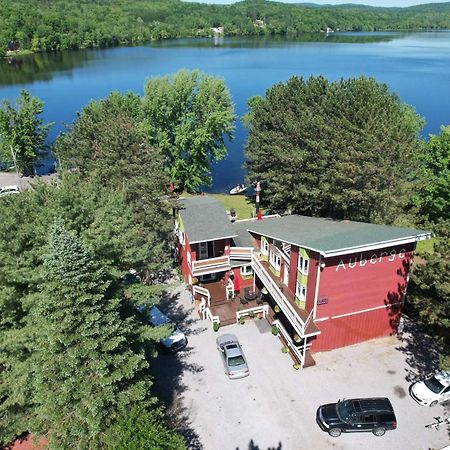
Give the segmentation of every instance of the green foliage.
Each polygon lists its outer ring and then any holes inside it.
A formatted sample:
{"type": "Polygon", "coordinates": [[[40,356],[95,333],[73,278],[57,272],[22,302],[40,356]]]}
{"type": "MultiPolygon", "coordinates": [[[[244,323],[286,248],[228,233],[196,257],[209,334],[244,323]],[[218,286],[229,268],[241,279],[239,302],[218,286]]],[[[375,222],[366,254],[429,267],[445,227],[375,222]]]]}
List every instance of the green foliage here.
{"type": "Polygon", "coordinates": [[[165,160],[165,167],[169,178],[174,182],[177,191],[187,190],[192,192],[202,185],[211,184],[210,164],[223,159],[227,153],[224,140],[225,136],[232,137],[235,115],[229,92],[222,79],[196,71],[189,72],[182,70],[172,76],[149,79],[145,84],[143,101],[144,129],[150,144],[162,149],[165,160]]]}
{"type": "Polygon", "coordinates": [[[121,301],[114,292],[104,270],[99,268],[78,237],[73,233],[67,231],[62,221],[57,219],[52,228],[44,267],[42,291],[31,311],[36,335],[33,384],[36,417],[31,429],[49,435],[50,446],[61,448],[101,448],[102,434],[119,414],[123,414],[135,405],[153,404],[149,395],[151,381],[146,371],[148,366],[142,351],[138,350],[137,336],[133,329],[135,324],[132,318],[123,320],[120,316],[121,301]]]}
{"type": "Polygon", "coordinates": [[[246,147],[246,164],[250,185],[261,179],[265,185],[260,202],[272,210],[290,210],[308,215],[325,216],[358,220],[392,222],[405,202],[409,200],[408,183],[415,167],[415,155],[419,152],[418,134],[423,122],[410,107],[401,103],[399,97],[389,92],[387,86],[365,77],[330,82],[320,76],[307,79],[293,77],[286,83],[279,83],[267,91],[264,98],[254,98],[249,101],[249,112],[245,119],[250,129],[246,147]]]}
{"type": "Polygon", "coordinates": [[[43,102],[37,98],[30,95],[28,91],[22,90],[16,101],[15,107],[8,101],[4,99],[0,112],[0,160],[7,162],[13,162],[13,152],[15,155],[18,170],[25,176],[33,174],[33,164],[37,157],[45,150],[44,145],[47,134],[51,124],[43,125],[42,119],[38,117],[43,111],[43,102]]]}
{"type": "Polygon", "coordinates": [[[443,126],[439,135],[431,135],[429,141],[424,144],[419,174],[420,179],[419,188],[415,201],[419,208],[420,213],[424,220],[435,222],[441,219],[448,219],[450,212],[450,126],[445,127],[443,126]]]}
{"type": "Polygon", "coordinates": [[[130,93],[125,95],[113,93],[103,100],[90,102],[78,116],[66,134],[60,136],[56,144],[56,151],[64,168],[75,167],[81,179],[97,186],[97,190],[112,190],[110,197],[96,212],[98,219],[96,226],[105,229],[102,237],[95,230],[90,239],[108,256],[111,264],[117,263],[117,259],[110,249],[110,241],[114,242],[124,237],[121,243],[124,249],[130,249],[135,253],[125,267],[132,267],[143,275],[145,281],[152,282],[155,276],[161,269],[161,263],[168,263],[170,223],[169,205],[166,199],[167,182],[162,169],[162,155],[158,149],[147,144],[140,130],[141,102],[139,97],[130,93]],[[131,211],[131,216],[122,211],[123,217],[117,216],[116,221],[112,220],[112,215],[118,213],[118,207],[121,202],[131,211]]]}
{"type": "Polygon", "coordinates": [[[133,408],[130,412],[120,417],[114,425],[110,429],[106,441],[106,448],[110,450],[139,450],[143,449],[162,450],[181,450],[185,449],[183,439],[165,426],[163,414],[160,410],[147,411],[143,408],[133,408]]]}
{"type": "Polygon", "coordinates": [[[277,336],[279,332],[279,330],[278,326],[274,325],[272,325],[271,330],[271,331],[274,336],[277,336]]]}
{"type": "Polygon", "coordinates": [[[301,32],[318,32],[328,27],[345,31],[407,30],[427,29],[450,29],[450,6],[446,3],[406,8],[372,8],[361,6],[330,6],[318,8],[304,5],[254,0],[241,1],[231,5],[212,5],[174,0],[102,0],[94,1],[54,0],[50,2],[38,0],[0,0],[0,47],[3,54],[9,41],[13,40],[20,49],[31,49],[35,51],[48,51],[136,44],[151,40],[185,37],[204,37],[212,35],[211,27],[223,26],[225,35],[257,36],[262,35],[294,35],[301,32]]]}
{"type": "Polygon", "coordinates": [[[213,328],[214,332],[217,332],[220,328],[220,323],[216,322],[213,323],[213,328]]]}
{"type": "Polygon", "coordinates": [[[443,351],[442,364],[448,367],[450,343],[450,283],[448,275],[450,271],[450,224],[448,220],[439,222],[435,229],[437,240],[434,246],[434,252],[422,255],[424,261],[417,264],[411,278],[408,289],[408,301],[406,305],[411,315],[420,323],[425,326],[426,330],[441,344],[443,351]]]}

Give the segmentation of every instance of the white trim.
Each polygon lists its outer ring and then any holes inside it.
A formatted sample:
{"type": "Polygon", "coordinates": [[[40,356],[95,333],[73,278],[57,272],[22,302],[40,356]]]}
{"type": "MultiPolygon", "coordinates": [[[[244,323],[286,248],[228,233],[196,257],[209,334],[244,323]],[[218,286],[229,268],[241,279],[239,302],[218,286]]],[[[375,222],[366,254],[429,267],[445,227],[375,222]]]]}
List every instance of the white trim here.
{"type": "Polygon", "coordinates": [[[317,303],[318,297],[319,286],[320,280],[322,257],[323,259],[322,255],[319,255],[319,259],[317,267],[316,284],[315,288],[315,292],[313,312],[313,320],[317,319],[316,318],[317,303]]]}
{"type": "Polygon", "coordinates": [[[404,303],[405,302],[401,301],[399,302],[393,303],[389,305],[383,305],[358,311],[348,313],[329,317],[320,318],[315,320],[315,322],[319,322],[331,319],[336,319],[340,318],[354,315],[372,311],[384,308],[386,309],[396,305],[400,305],[404,303]]]}
{"type": "Polygon", "coordinates": [[[240,272],[241,276],[249,276],[254,274],[253,268],[251,264],[251,263],[240,267],[240,272]],[[246,270],[244,271],[241,269],[247,269],[250,268],[250,272],[249,274],[246,270]]]}
{"type": "Polygon", "coordinates": [[[219,240],[226,239],[235,238],[233,237],[238,237],[238,235],[233,235],[229,236],[219,237],[209,239],[206,241],[204,239],[200,241],[201,240],[193,241],[189,241],[191,245],[192,244],[197,244],[201,242],[217,241],[219,240]]]}
{"type": "MultiPolygon", "coordinates": [[[[301,244],[285,240],[282,241],[297,247],[307,249],[315,252],[327,257],[337,256],[352,253],[355,251],[367,251],[381,248],[415,242],[430,239],[431,237],[431,233],[425,233],[418,235],[396,240],[382,241],[369,245],[363,245],[327,251],[320,250],[301,244]]],[[[262,237],[263,236],[272,239],[280,240],[280,238],[264,234],[260,231],[258,231],[247,229],[247,232],[254,233],[262,237]]]]}

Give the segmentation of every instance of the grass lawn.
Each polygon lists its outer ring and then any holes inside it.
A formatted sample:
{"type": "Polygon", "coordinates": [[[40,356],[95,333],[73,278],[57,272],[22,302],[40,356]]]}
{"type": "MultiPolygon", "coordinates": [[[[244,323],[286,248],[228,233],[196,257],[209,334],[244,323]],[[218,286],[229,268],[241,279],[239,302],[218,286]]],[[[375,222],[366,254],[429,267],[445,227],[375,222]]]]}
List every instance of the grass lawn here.
{"type": "MultiPolygon", "coordinates": [[[[237,216],[237,220],[252,218],[252,213],[255,209],[255,205],[252,200],[252,199],[243,195],[214,194],[207,193],[206,195],[214,198],[219,201],[223,205],[224,209],[229,211],[232,207],[235,209],[237,216]]],[[[184,192],[180,196],[187,198],[193,195],[188,193],[184,192]]]]}
{"type": "Polygon", "coordinates": [[[208,194],[213,197],[222,203],[225,209],[226,210],[235,209],[237,216],[237,220],[246,219],[251,218],[254,210],[254,204],[251,199],[243,195],[238,195],[214,194],[208,194]]]}

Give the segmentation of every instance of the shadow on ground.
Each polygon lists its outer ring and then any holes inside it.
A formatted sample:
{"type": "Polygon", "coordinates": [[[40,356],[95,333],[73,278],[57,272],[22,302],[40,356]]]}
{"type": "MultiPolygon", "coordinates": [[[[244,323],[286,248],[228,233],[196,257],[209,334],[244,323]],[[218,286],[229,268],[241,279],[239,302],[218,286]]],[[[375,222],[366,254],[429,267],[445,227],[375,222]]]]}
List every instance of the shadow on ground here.
{"type": "Polygon", "coordinates": [[[410,368],[405,369],[405,378],[407,382],[412,382],[422,378],[437,370],[439,366],[439,349],[434,340],[422,331],[419,326],[404,316],[405,321],[404,330],[400,339],[403,342],[395,348],[406,356],[406,362],[410,368]]]}
{"type": "Polygon", "coordinates": [[[166,405],[168,420],[171,426],[181,435],[185,438],[187,450],[200,450],[204,449],[199,437],[191,426],[188,410],[182,406],[183,394],[187,388],[182,381],[183,373],[190,372],[199,374],[204,370],[201,365],[188,362],[190,353],[192,349],[189,344],[189,336],[204,332],[207,328],[196,328],[197,322],[191,318],[190,312],[183,308],[179,301],[180,293],[176,290],[164,294],[158,307],[175,322],[188,338],[188,345],[182,350],[174,354],[161,351],[157,357],[150,364],[150,370],[154,378],[152,392],[166,405]]]}
{"type": "MultiPolygon", "coordinates": [[[[256,444],[255,443],[252,438],[249,443],[247,449],[242,449],[245,450],[264,450],[256,444]]],[[[280,441],[276,447],[268,447],[267,450],[282,450],[282,444],[280,441]]],[[[238,446],[236,449],[236,450],[240,450],[238,446]]]]}

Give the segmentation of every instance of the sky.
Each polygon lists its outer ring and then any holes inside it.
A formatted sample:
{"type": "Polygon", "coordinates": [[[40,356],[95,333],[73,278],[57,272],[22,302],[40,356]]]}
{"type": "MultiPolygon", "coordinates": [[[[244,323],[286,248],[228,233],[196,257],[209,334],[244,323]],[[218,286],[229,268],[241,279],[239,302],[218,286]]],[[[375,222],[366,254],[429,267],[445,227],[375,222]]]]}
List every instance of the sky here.
{"type": "MultiPolygon", "coordinates": [[[[346,4],[351,3],[368,5],[372,6],[387,7],[404,7],[421,4],[430,3],[438,3],[445,2],[445,0],[283,0],[283,2],[288,3],[304,3],[327,4],[346,4]]],[[[191,0],[193,1],[214,4],[227,4],[234,3],[238,0],[191,0]]]]}

